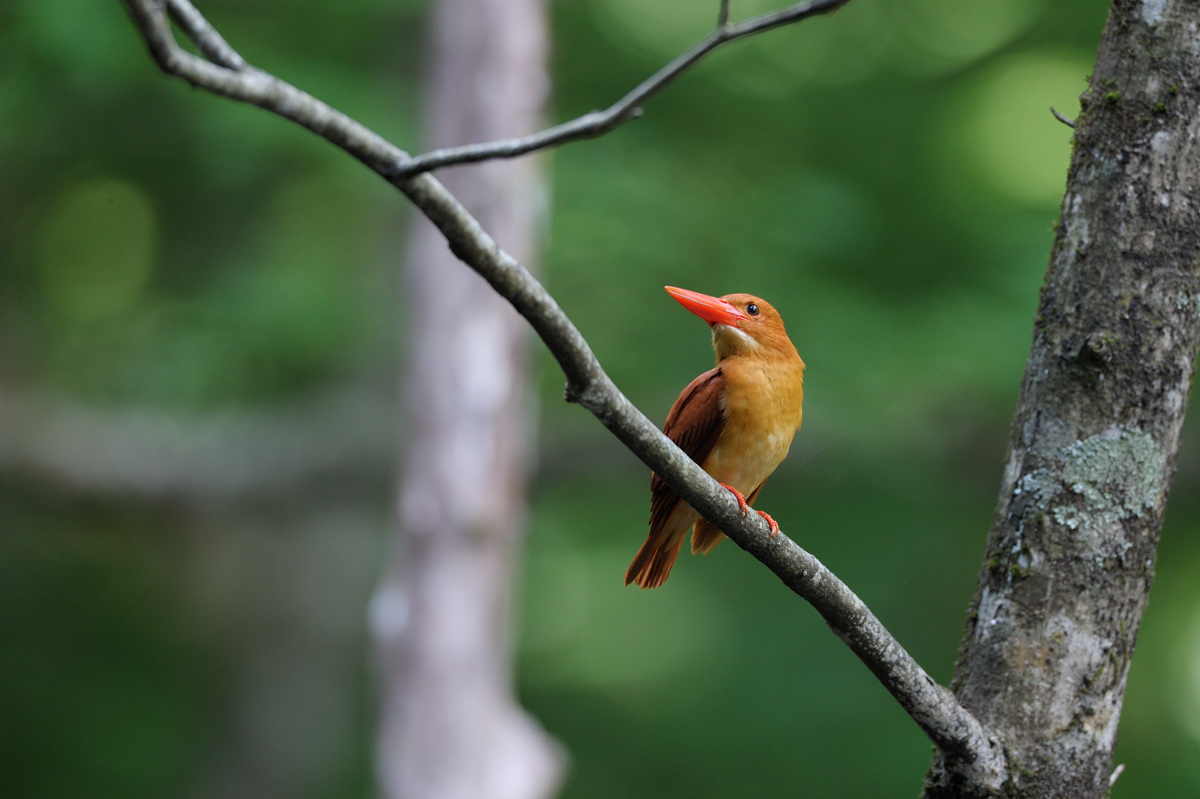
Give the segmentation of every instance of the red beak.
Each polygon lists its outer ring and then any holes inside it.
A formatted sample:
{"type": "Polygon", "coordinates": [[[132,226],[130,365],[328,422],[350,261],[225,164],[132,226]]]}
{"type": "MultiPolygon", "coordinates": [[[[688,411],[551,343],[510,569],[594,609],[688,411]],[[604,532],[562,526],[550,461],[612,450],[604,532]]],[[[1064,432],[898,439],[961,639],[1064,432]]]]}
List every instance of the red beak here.
{"type": "Polygon", "coordinates": [[[720,323],[736,327],[738,322],[747,318],[730,303],[722,299],[680,288],[667,286],[665,290],[687,309],[712,325],[720,323]]]}

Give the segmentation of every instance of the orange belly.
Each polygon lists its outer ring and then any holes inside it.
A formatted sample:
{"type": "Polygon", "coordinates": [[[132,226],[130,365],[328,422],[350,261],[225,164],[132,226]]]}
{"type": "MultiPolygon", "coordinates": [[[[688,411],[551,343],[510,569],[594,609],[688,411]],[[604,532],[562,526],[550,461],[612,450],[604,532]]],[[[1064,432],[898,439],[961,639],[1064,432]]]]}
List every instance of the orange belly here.
{"type": "Polygon", "coordinates": [[[764,435],[747,432],[741,434],[731,429],[725,432],[701,467],[720,482],[735,488],[744,495],[748,495],[761,485],[785,458],[796,430],[792,429],[772,431],[764,435]]]}
{"type": "Polygon", "coordinates": [[[720,437],[702,466],[713,477],[747,495],[758,487],[784,459],[801,421],[803,393],[801,371],[788,364],[753,364],[732,363],[722,366],[727,381],[723,399],[725,423],[720,437]]]}

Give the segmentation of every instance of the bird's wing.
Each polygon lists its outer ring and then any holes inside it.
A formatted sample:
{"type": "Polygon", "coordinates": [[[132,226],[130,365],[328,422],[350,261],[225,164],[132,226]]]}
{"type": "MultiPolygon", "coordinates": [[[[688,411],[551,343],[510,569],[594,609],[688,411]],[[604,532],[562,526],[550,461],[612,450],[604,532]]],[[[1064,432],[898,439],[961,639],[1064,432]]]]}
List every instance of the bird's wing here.
{"type": "MultiPolygon", "coordinates": [[[[721,406],[721,397],[725,383],[725,378],[718,366],[698,376],[683,391],[670,409],[663,432],[691,458],[702,465],[715,445],[724,427],[724,415],[721,406]]],[[[651,475],[651,536],[664,525],[679,500],[678,495],[656,474],[651,475]]]]}

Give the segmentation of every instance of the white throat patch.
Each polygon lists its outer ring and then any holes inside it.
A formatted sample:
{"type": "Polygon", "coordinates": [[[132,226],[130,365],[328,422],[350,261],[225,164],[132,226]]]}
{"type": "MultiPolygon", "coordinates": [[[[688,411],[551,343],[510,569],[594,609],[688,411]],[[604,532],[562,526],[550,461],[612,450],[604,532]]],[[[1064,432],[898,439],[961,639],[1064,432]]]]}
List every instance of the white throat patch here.
{"type": "Polygon", "coordinates": [[[719,356],[728,353],[758,349],[759,345],[757,341],[739,328],[721,323],[717,323],[712,326],[712,337],[713,345],[719,356]]]}

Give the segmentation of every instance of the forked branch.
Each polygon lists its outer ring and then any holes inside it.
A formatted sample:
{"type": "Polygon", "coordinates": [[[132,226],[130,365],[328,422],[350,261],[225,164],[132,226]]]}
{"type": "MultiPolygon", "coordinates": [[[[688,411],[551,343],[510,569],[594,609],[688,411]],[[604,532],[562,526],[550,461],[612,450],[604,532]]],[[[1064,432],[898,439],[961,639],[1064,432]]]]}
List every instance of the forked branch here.
{"type": "MultiPolygon", "coordinates": [[[[1001,747],[951,693],[933,681],[852,591],[814,557],[783,534],[771,536],[766,523],[756,513],[744,517],[732,496],[666,437],[612,383],[582,335],[552,297],[524,267],[500,247],[444,186],[428,173],[409,175],[410,156],[361,124],[285,82],[246,63],[187,0],[166,0],[166,10],[210,61],[179,48],[160,0],[123,0],[161,69],[206,90],[263,108],[314,131],[368,166],[407,196],[440,230],[455,254],[491,284],[529,322],[557,360],[567,377],[567,399],[580,403],[685,500],[816,608],[833,630],[870,669],[941,750],[977,775],[980,784],[999,786],[1007,770],[1001,747]]],[[[766,29],[809,15],[841,5],[847,0],[826,0],[766,15],[724,30],[766,29]]]]}
{"type": "Polygon", "coordinates": [[[568,142],[604,135],[639,115],[642,104],[703,58],[725,44],[818,15],[832,13],[850,0],[807,0],[777,11],[769,12],[736,24],[729,24],[729,0],[721,0],[717,26],[706,37],[678,56],[607,109],[593,111],[570,121],[527,136],[489,142],[438,149],[416,156],[399,171],[406,176],[454,164],[468,163],[497,158],[509,158],[568,142]]]}

